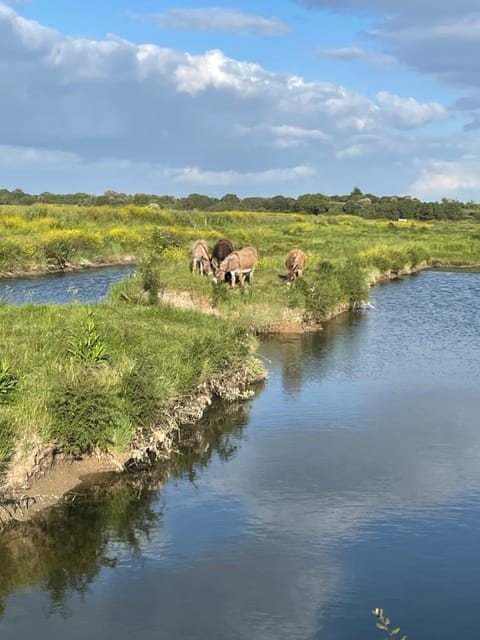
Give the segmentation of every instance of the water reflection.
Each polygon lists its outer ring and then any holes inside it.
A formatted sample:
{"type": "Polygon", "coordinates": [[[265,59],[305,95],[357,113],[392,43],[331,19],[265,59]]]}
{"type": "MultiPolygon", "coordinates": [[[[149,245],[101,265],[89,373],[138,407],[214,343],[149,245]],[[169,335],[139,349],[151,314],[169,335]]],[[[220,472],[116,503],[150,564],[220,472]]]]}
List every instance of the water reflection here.
{"type": "Polygon", "coordinates": [[[86,594],[104,568],[116,568],[125,556],[140,555],[154,534],[158,537],[162,527],[163,507],[158,493],[168,479],[187,479],[194,484],[198,473],[208,465],[214,455],[224,462],[228,461],[236,452],[248,419],[250,402],[216,402],[198,425],[186,428],[170,465],[161,464],[138,473],[101,475],[87,479],[82,486],[69,493],[61,505],[38,514],[33,521],[22,523],[8,528],[0,534],[0,615],[4,614],[6,598],[13,592],[39,586],[49,597],[48,612],[70,615],[68,603],[73,593],[86,594]]]}

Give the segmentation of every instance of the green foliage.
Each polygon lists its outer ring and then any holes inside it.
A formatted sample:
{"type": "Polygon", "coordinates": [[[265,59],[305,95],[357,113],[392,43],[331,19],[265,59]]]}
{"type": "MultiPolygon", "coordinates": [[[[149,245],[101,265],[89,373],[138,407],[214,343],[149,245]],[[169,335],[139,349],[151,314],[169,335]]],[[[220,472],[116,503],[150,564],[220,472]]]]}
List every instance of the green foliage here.
{"type": "Polygon", "coordinates": [[[12,401],[13,397],[18,385],[18,379],[12,371],[8,362],[5,358],[0,361],[0,404],[6,404],[12,401]]]}
{"type": "Polygon", "coordinates": [[[5,464],[11,456],[14,439],[14,429],[10,420],[5,416],[0,414],[0,477],[4,469],[5,464]]]}
{"type": "Polygon", "coordinates": [[[93,310],[87,309],[87,316],[80,329],[71,334],[66,351],[69,356],[75,360],[91,366],[106,365],[111,359],[108,353],[106,343],[102,336],[98,333],[93,315],[93,310]]]}
{"type": "Polygon", "coordinates": [[[354,306],[364,300],[368,299],[369,291],[365,273],[358,258],[349,258],[343,264],[335,265],[328,261],[321,261],[317,266],[312,275],[297,279],[293,288],[301,291],[304,298],[305,314],[308,320],[318,321],[332,313],[342,304],[354,306]]]}
{"type": "Polygon", "coordinates": [[[360,260],[356,257],[346,259],[346,262],[336,269],[336,277],[342,292],[343,297],[351,305],[355,305],[369,298],[369,288],[366,277],[366,274],[361,265],[360,260]]]}
{"type": "Polygon", "coordinates": [[[376,617],[379,620],[376,625],[379,629],[387,633],[385,640],[397,639],[398,640],[408,640],[406,635],[399,636],[400,632],[400,627],[392,628],[390,619],[385,615],[384,610],[379,608],[376,608],[371,611],[376,617]]]}
{"type": "Polygon", "coordinates": [[[228,287],[224,284],[216,285],[212,283],[212,307],[216,308],[227,302],[229,295],[229,291],[228,287]]]}
{"type": "Polygon", "coordinates": [[[304,299],[305,315],[308,320],[319,321],[333,311],[342,301],[342,292],[339,284],[335,276],[329,278],[321,279],[305,278],[297,279],[294,286],[303,293],[304,299]]]}
{"type": "Polygon", "coordinates": [[[149,304],[153,305],[158,304],[158,298],[161,288],[160,261],[154,254],[151,254],[142,260],[139,270],[139,274],[142,282],[143,290],[147,293],[149,304]]]}
{"type": "Polygon", "coordinates": [[[155,373],[151,364],[143,362],[141,366],[137,364],[129,371],[123,375],[121,382],[119,394],[124,403],[125,411],[129,416],[133,424],[137,427],[146,427],[157,422],[162,399],[156,387],[155,380],[155,373]]]}
{"type": "Polygon", "coordinates": [[[75,455],[91,452],[95,448],[105,450],[115,442],[115,430],[124,430],[126,419],[119,396],[105,385],[98,375],[81,370],[70,379],[58,382],[51,390],[48,406],[51,417],[51,425],[48,433],[49,439],[61,447],[63,451],[75,455]]]}

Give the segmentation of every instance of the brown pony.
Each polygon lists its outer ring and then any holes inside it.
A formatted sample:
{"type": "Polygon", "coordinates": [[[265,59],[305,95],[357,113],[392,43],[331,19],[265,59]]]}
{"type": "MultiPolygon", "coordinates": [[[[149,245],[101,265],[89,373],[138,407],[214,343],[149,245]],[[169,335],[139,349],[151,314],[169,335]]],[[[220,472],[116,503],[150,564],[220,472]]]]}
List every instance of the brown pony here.
{"type": "Polygon", "coordinates": [[[229,254],[222,262],[216,271],[215,276],[213,281],[215,284],[223,282],[229,273],[231,281],[231,287],[235,286],[236,279],[237,275],[242,286],[246,276],[251,283],[257,260],[257,252],[255,248],[248,246],[229,254]]]}
{"type": "Polygon", "coordinates": [[[212,271],[207,241],[201,239],[194,242],[191,248],[190,254],[192,259],[192,274],[198,269],[199,273],[203,276],[203,273],[210,274],[212,271]]]}
{"type": "Polygon", "coordinates": [[[292,283],[296,278],[301,276],[306,266],[307,262],[307,256],[302,250],[298,249],[293,249],[288,253],[285,264],[288,270],[287,281],[292,283]]]}

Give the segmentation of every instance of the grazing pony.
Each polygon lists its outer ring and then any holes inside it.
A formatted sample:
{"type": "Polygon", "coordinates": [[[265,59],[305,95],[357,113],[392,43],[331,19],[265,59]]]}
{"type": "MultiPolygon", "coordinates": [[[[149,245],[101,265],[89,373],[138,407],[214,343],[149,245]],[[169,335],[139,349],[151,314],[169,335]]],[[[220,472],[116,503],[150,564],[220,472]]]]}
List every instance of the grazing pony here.
{"type": "Polygon", "coordinates": [[[195,273],[197,269],[201,275],[205,274],[210,274],[212,271],[207,241],[200,239],[193,243],[190,253],[192,259],[191,268],[193,273],[195,273]]]}
{"type": "Polygon", "coordinates": [[[220,264],[229,254],[233,252],[233,245],[229,240],[225,239],[221,239],[216,242],[213,248],[212,253],[211,264],[213,268],[217,268],[220,264]]]}
{"type": "Polygon", "coordinates": [[[287,281],[291,283],[297,278],[301,276],[306,266],[307,262],[307,256],[302,250],[298,249],[293,249],[288,253],[285,264],[288,270],[287,281]]]}
{"type": "Polygon", "coordinates": [[[237,276],[241,285],[243,285],[245,279],[248,275],[249,284],[252,280],[254,271],[256,266],[257,258],[257,252],[255,248],[248,246],[231,253],[222,261],[215,273],[213,281],[215,284],[220,283],[227,279],[227,275],[230,274],[230,284],[234,288],[237,276]]]}

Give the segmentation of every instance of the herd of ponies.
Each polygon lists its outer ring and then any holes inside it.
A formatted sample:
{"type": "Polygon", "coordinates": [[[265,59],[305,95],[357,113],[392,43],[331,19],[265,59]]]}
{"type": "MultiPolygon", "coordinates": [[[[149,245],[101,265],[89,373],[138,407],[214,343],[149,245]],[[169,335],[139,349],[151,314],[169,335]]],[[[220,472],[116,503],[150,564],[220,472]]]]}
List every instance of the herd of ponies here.
{"type": "MultiPolygon", "coordinates": [[[[235,251],[231,242],[226,239],[219,239],[214,246],[211,254],[206,240],[200,239],[194,242],[191,248],[191,267],[194,274],[197,270],[200,274],[212,275],[214,284],[229,282],[233,288],[237,280],[242,287],[246,278],[251,284],[257,261],[257,251],[253,246],[247,246],[235,251]]],[[[288,273],[286,278],[289,283],[293,282],[297,277],[301,276],[306,266],[307,258],[302,250],[295,248],[288,253],[285,263],[288,273]]]]}

